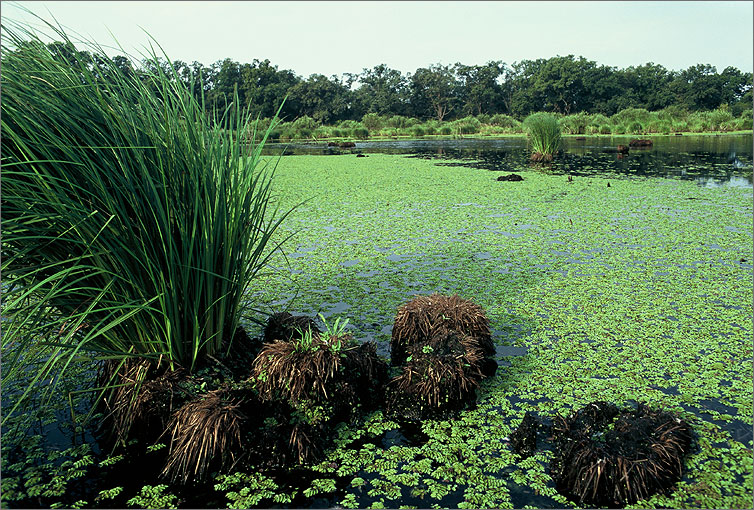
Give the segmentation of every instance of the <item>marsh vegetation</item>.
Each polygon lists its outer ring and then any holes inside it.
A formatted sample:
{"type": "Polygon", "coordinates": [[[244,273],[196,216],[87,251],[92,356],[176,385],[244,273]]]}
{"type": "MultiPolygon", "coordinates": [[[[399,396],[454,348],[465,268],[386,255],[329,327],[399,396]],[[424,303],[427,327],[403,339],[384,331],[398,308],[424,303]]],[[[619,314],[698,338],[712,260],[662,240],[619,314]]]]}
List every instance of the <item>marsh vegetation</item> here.
{"type": "MultiPolygon", "coordinates": [[[[348,507],[576,507],[593,504],[652,507],[750,507],[752,503],[752,199],[750,187],[701,186],[690,180],[602,171],[570,176],[524,161],[512,167],[524,180],[499,183],[490,172],[467,168],[469,162],[412,158],[396,155],[268,156],[261,149],[277,124],[256,122],[235,100],[212,119],[201,101],[152,54],[151,74],[125,74],[122,63],[95,52],[95,67],[4,24],[2,119],[3,186],[2,499],[3,507],[348,507]],[[662,484],[631,477],[629,485],[605,483],[626,477],[648,445],[622,450],[629,428],[638,424],[661,443],[652,453],[658,462],[637,476],[662,478],[662,484]],[[557,436],[554,449],[527,442],[527,456],[516,453],[517,432],[529,411],[552,423],[557,436]],[[590,418],[597,423],[583,438],[599,450],[564,448],[590,418]],[[607,472],[595,465],[606,452],[614,454],[607,472]],[[570,467],[581,463],[588,482],[570,467]]],[[[543,153],[554,153],[563,121],[541,116],[544,136],[530,135],[543,153]]],[[[750,176],[750,154],[741,153],[736,175],[750,176]]]]}

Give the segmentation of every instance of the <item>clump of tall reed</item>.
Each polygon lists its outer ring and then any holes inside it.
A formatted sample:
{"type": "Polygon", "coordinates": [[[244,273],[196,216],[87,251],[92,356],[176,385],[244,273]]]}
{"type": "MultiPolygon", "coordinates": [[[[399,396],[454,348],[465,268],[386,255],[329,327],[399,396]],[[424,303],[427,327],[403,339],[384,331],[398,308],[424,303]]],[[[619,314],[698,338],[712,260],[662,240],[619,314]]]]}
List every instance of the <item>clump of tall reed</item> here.
{"type": "MultiPolygon", "coordinates": [[[[271,121],[262,137],[257,137],[247,112],[234,102],[211,119],[175,71],[155,64],[135,73],[125,73],[97,44],[89,43],[92,60],[82,59],[64,30],[49,25],[53,38],[62,39],[70,55],[57,51],[27,27],[4,20],[2,49],[3,271],[6,304],[3,314],[18,323],[17,335],[3,335],[4,377],[25,368],[28,357],[5,358],[5,352],[32,352],[37,348],[45,361],[36,382],[53,380],[45,389],[53,396],[56,376],[76,357],[140,358],[151,366],[159,359],[170,369],[192,372],[200,361],[229,349],[243,312],[246,289],[283,241],[271,241],[286,214],[277,210],[271,201],[273,170],[261,160],[261,148],[275,123],[271,121]],[[35,315],[65,327],[37,331],[19,326],[35,315]]],[[[143,386],[116,376],[113,385],[125,384],[136,391],[143,386]]],[[[124,412],[133,416],[135,411],[126,405],[124,412]]],[[[146,60],[157,62],[154,52],[146,60]]]]}
{"type": "Polygon", "coordinates": [[[532,148],[531,160],[536,162],[551,161],[559,149],[560,145],[561,133],[560,126],[556,117],[549,113],[539,112],[528,116],[523,123],[524,127],[527,131],[532,148]]]}

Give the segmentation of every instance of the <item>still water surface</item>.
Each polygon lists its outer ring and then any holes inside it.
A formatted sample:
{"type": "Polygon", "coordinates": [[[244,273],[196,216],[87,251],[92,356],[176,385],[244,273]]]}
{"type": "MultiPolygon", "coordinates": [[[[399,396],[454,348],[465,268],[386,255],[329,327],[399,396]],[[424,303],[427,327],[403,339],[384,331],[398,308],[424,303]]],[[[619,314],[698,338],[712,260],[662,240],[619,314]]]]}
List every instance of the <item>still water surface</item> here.
{"type": "MultiPolygon", "coordinates": [[[[737,135],[646,136],[655,142],[648,148],[633,148],[625,155],[616,153],[617,145],[627,145],[635,136],[591,137],[581,140],[571,137],[562,139],[563,153],[550,165],[536,166],[549,173],[585,176],[608,174],[629,177],[661,177],[693,180],[701,186],[719,186],[752,187],[752,134],[737,135]]],[[[327,148],[326,143],[309,143],[267,144],[265,153],[274,155],[291,154],[329,155],[359,153],[368,154],[372,153],[403,154],[420,158],[437,159],[439,164],[458,165],[495,171],[510,172],[525,170],[534,166],[528,161],[530,151],[526,137],[511,137],[500,139],[431,139],[376,141],[357,141],[354,149],[327,148]],[[452,163],[442,163],[453,159],[452,163]]]]}

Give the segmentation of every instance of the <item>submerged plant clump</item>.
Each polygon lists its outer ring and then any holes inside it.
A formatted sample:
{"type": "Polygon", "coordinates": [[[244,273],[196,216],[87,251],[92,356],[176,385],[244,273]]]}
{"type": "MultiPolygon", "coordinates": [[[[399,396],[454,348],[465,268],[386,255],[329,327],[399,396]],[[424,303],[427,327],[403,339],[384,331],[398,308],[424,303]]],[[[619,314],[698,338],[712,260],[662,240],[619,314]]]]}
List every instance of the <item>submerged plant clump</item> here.
{"type": "Polygon", "coordinates": [[[691,451],[694,434],[689,424],[675,414],[651,409],[641,403],[636,410],[620,410],[615,405],[604,402],[593,402],[566,418],[556,416],[553,431],[556,454],[551,467],[557,489],[580,505],[594,505],[600,507],[622,507],[647,498],[656,493],[667,493],[682,476],[686,457],[691,451]]]}
{"type": "Polygon", "coordinates": [[[414,420],[432,417],[447,417],[474,403],[481,379],[494,374],[498,364],[490,357],[495,351],[489,328],[489,321],[483,309],[477,305],[456,295],[450,296],[434,294],[429,296],[417,296],[399,308],[392,331],[391,356],[393,364],[403,367],[401,373],[391,380],[386,393],[388,415],[414,420]]]}
{"type": "Polygon", "coordinates": [[[382,389],[387,377],[387,364],[377,356],[375,346],[371,343],[360,344],[336,322],[333,328],[327,328],[323,334],[309,329],[287,340],[279,340],[265,344],[252,366],[252,378],[263,402],[283,402],[294,410],[294,416],[281,426],[290,436],[289,444],[298,463],[309,462],[318,456],[332,431],[332,427],[339,422],[354,420],[363,412],[372,408],[380,402],[382,389]],[[292,423],[290,430],[285,428],[292,423]]]}

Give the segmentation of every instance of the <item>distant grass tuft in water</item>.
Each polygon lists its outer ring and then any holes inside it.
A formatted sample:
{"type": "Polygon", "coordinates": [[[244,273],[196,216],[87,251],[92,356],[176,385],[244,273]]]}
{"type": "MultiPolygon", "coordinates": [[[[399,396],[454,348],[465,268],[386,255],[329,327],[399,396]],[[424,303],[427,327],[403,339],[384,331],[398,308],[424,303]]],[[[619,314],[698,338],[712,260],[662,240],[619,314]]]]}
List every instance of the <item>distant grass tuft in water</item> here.
{"type": "Polygon", "coordinates": [[[556,118],[551,114],[540,112],[531,115],[524,120],[523,124],[529,136],[529,139],[532,147],[533,157],[537,155],[548,160],[552,160],[552,156],[556,154],[560,147],[561,133],[561,129],[556,118]]]}

